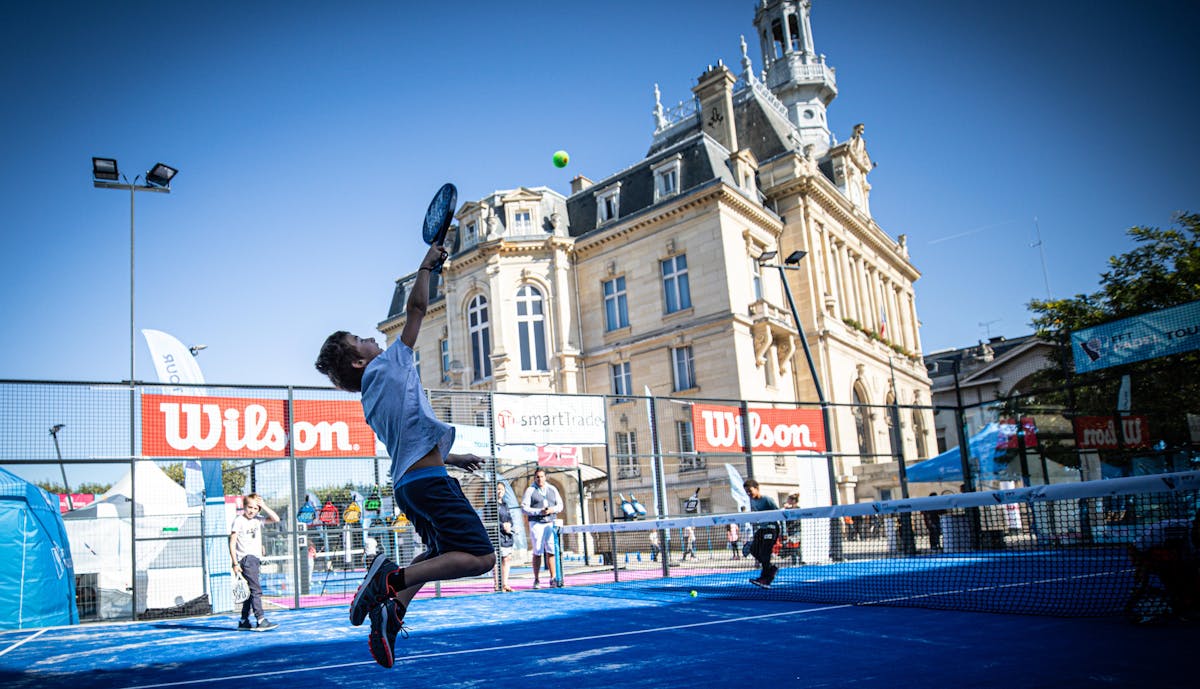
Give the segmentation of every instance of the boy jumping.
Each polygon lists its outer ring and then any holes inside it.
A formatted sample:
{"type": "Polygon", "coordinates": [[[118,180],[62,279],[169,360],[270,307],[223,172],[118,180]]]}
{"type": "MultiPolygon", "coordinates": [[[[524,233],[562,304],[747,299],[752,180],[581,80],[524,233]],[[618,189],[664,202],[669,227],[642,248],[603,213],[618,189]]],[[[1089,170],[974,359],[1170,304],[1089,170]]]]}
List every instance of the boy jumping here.
{"type": "Polygon", "coordinates": [[[437,419],[422,388],[412,352],[428,305],[429,285],[433,271],[447,259],[444,247],[435,244],[424,256],[406,304],[406,321],[399,340],[385,352],[373,339],[364,339],[344,331],[334,332],[323,344],[315,367],[337,387],[348,392],[361,392],[365,418],[372,430],[385,444],[392,459],[390,472],[396,504],[408,517],[427,549],[403,569],[382,554],[373,560],[348,610],[351,624],[357,626],[370,616],[372,625],[369,643],[372,655],[382,666],[391,667],[394,659],[393,643],[410,601],[427,582],[487,574],[495,565],[495,555],[491,540],[477,513],[462,493],[458,481],[447,475],[446,464],[472,472],[481,466],[481,459],[473,455],[453,455],[449,451],[456,435],[453,427],[437,419]]]}

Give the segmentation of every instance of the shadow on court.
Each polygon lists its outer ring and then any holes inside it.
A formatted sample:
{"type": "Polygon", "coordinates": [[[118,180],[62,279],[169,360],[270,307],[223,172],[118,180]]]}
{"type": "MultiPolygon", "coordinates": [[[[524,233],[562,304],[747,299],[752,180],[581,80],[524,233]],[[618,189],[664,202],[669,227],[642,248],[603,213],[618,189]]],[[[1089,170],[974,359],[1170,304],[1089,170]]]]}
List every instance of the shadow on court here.
{"type": "Polygon", "coordinates": [[[389,671],[374,664],[367,652],[366,627],[350,627],[343,607],[272,614],[280,629],[265,633],[236,632],[234,616],[202,618],[180,623],[147,622],[0,633],[0,686],[15,689],[264,685],[352,686],[358,688],[530,686],[585,688],[751,686],[924,688],[931,687],[1049,687],[1118,686],[1191,687],[1197,684],[1186,655],[1200,640],[1197,626],[1132,627],[1119,618],[1067,619],[901,608],[806,604],[679,595],[627,586],[606,587],[571,589],[418,601],[409,613],[410,639],[399,639],[396,666],[389,671]]]}

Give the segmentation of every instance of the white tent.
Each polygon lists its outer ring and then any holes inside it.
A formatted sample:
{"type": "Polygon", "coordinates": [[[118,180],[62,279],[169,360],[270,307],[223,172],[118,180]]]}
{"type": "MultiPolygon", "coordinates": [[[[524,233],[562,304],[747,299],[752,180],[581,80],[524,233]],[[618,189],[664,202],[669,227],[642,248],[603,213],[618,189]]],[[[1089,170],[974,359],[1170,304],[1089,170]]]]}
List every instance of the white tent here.
{"type": "Polygon", "coordinates": [[[136,570],[138,594],[137,609],[139,613],[148,608],[169,607],[203,594],[199,543],[194,540],[174,540],[174,536],[199,535],[200,506],[188,507],[185,489],[171,479],[153,461],[141,460],[91,506],[64,515],[77,575],[90,575],[96,589],[97,615],[101,619],[130,616],[131,610],[133,526],[136,520],[136,570]]]}

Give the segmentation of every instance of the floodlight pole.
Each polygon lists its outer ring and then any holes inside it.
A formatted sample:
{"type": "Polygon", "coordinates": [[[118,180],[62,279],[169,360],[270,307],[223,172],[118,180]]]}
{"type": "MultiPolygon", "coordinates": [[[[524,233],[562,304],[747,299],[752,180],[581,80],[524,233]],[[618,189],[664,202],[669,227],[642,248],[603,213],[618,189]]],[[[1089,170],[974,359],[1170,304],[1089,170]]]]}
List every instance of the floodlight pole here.
{"type": "MultiPolygon", "coordinates": [[[[801,270],[798,264],[804,254],[795,259],[794,265],[790,259],[797,254],[792,254],[789,258],[788,265],[770,264],[759,261],[759,266],[773,268],[779,271],[785,294],[801,343],[821,410],[824,436],[826,445],[825,450],[831,505],[838,506],[837,479],[832,450],[832,441],[828,403],[825,397],[806,336],[794,300],[785,270],[801,270]]],[[[831,520],[831,559],[840,560],[842,556],[842,545],[840,520],[835,518],[831,520]]]]}
{"type": "Polygon", "coordinates": [[[170,194],[170,188],[154,186],[147,184],[137,184],[142,177],[138,174],[131,184],[124,175],[120,175],[124,183],[111,182],[102,180],[93,180],[94,187],[104,189],[128,190],[130,194],[130,316],[129,321],[130,343],[130,383],[131,389],[136,379],[135,374],[135,230],[135,198],[136,192],[152,192],[170,194]]]}

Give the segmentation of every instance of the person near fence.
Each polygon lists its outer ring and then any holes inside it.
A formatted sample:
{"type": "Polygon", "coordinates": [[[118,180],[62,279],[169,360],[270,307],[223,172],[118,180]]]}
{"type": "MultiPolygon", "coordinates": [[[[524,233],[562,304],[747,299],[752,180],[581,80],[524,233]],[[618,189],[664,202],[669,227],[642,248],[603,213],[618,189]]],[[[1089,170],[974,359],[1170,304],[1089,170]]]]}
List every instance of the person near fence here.
{"type": "Polygon", "coordinates": [[[690,525],[685,527],[682,532],[682,551],[681,560],[686,560],[690,554],[693,559],[697,559],[696,550],[696,536],[694,527],[690,525]]]}
{"type": "Polygon", "coordinates": [[[651,561],[657,561],[661,549],[659,537],[657,530],[650,530],[648,533],[648,538],[650,549],[650,557],[651,561]]]}
{"type": "Polygon", "coordinates": [[[1130,607],[1149,596],[1152,589],[1151,579],[1155,578],[1161,583],[1163,596],[1169,605],[1169,610],[1143,610],[1137,613],[1135,622],[1144,623],[1155,621],[1165,617],[1173,617],[1186,621],[1195,620],[1200,611],[1200,509],[1190,518],[1169,518],[1140,527],[1141,534],[1128,547],[1129,558],[1134,567],[1134,591],[1130,598],[1130,607]]]}
{"type": "Polygon", "coordinates": [[[726,524],[726,536],[729,548],[732,552],[731,560],[741,559],[740,532],[740,527],[735,523],[726,524]]]}
{"type": "MultiPolygon", "coordinates": [[[[922,510],[922,517],[929,535],[930,550],[940,550],[942,533],[941,518],[945,513],[945,509],[922,510]]],[[[930,493],[930,497],[935,497],[939,494],[935,491],[930,493]]]]}
{"type": "Polygon", "coordinates": [[[510,509],[506,503],[507,497],[506,485],[502,482],[497,482],[496,487],[499,533],[499,583],[501,592],[511,592],[514,590],[508,585],[510,570],[510,561],[514,546],[514,524],[510,509]]]}
{"type": "MultiPolygon", "coordinates": [[[[750,544],[750,555],[758,561],[762,569],[759,577],[750,580],[751,583],[762,588],[768,588],[772,583],[779,567],[771,563],[774,548],[780,537],[780,525],[774,522],[756,524],[750,544]]],[[[778,506],[773,499],[762,494],[758,482],[753,479],[746,479],[742,485],[750,498],[752,511],[764,511],[777,510],[778,506]]]]}
{"type": "Polygon", "coordinates": [[[260,567],[263,555],[262,538],[262,528],[264,521],[274,523],[281,521],[278,516],[255,492],[244,497],[242,514],[237,515],[232,522],[229,538],[229,547],[234,575],[244,578],[251,594],[242,604],[238,630],[267,631],[279,626],[266,618],[261,602],[260,567]],[[252,611],[256,619],[256,625],[252,625],[249,618],[252,611]]]}
{"type": "Polygon", "coordinates": [[[533,482],[525,491],[521,503],[522,508],[530,523],[533,580],[533,588],[540,588],[540,560],[544,557],[551,588],[558,586],[554,563],[555,545],[553,535],[553,525],[557,515],[563,508],[563,502],[557,489],[546,481],[546,471],[540,468],[535,471],[533,482]]]}
{"type": "Polygon", "coordinates": [[[373,340],[338,331],[326,338],[315,366],[338,388],[350,392],[361,392],[365,419],[392,457],[390,472],[396,506],[405,513],[427,549],[402,568],[382,554],[373,560],[349,607],[350,624],[358,626],[374,611],[395,600],[387,615],[373,616],[369,647],[377,662],[390,668],[393,650],[387,641],[391,632],[380,633],[380,624],[390,629],[401,623],[414,596],[427,582],[481,575],[490,571],[496,563],[492,541],[478,514],[463,493],[458,481],[448,475],[447,465],[473,472],[483,464],[479,457],[449,453],[456,435],[453,427],[437,418],[422,387],[413,352],[427,308],[433,272],[448,256],[443,246],[433,245],[422,258],[406,304],[406,320],[398,341],[385,351],[373,340]]]}

